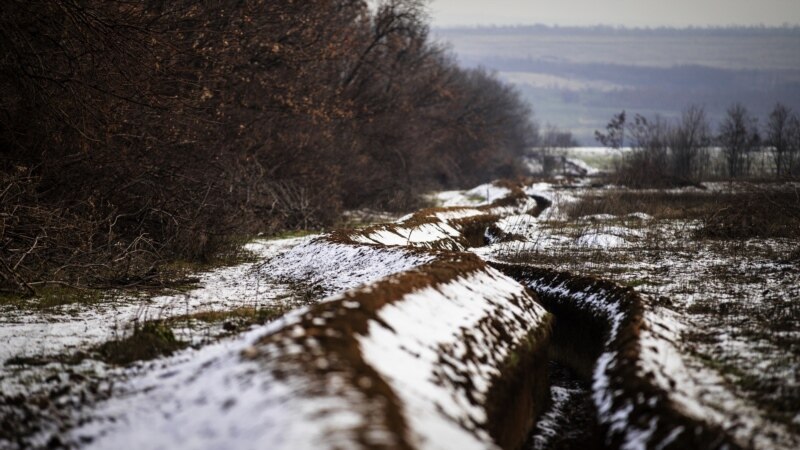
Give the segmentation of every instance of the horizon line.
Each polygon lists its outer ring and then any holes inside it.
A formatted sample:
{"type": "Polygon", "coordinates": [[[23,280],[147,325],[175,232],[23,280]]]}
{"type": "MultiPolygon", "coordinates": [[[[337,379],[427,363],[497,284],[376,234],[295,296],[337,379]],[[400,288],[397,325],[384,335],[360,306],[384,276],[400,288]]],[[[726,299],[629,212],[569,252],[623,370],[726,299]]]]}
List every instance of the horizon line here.
{"type": "Polygon", "coordinates": [[[641,25],[605,24],[600,23],[592,25],[562,25],[537,22],[535,23],[501,24],[469,24],[439,25],[431,24],[430,29],[450,30],[465,29],[475,30],[486,29],[514,29],[537,28],[560,29],[587,29],[625,31],[696,31],[700,30],[715,31],[732,31],[736,30],[763,31],[779,30],[784,31],[800,31],[800,23],[793,24],[787,23],[780,25],[753,24],[705,25],[641,25]]]}

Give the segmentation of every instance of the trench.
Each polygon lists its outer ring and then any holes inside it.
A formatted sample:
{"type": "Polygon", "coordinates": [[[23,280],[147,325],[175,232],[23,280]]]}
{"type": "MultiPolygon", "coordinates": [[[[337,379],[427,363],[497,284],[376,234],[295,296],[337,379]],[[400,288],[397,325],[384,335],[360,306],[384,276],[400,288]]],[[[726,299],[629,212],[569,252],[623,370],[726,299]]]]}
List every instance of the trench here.
{"type": "MultiPolygon", "coordinates": [[[[481,260],[531,290],[550,315],[544,331],[549,335],[534,348],[522,345],[515,359],[509,359],[507,368],[491,381],[485,404],[487,418],[482,425],[500,449],[583,449],[628,448],[681,449],[685,448],[738,449],[724,428],[689,416],[670,399],[671,387],[657,383],[654,371],[641,372],[641,333],[651,325],[645,320],[645,304],[641,296],[632,289],[607,280],[527,265],[481,260]]],[[[518,204],[527,195],[519,189],[516,193],[481,210],[485,213],[448,220],[436,217],[437,210],[424,210],[403,221],[403,225],[413,227],[443,220],[458,233],[444,232],[448,236],[435,241],[420,240],[417,251],[439,252],[440,263],[458,272],[466,249],[518,240],[520,236],[505,232],[496,225],[503,211],[494,209],[518,204]]],[[[379,226],[359,231],[361,238],[356,240],[348,234],[333,235],[333,242],[364,246],[364,237],[378,245],[390,245],[372,237],[384,230],[379,226]]],[[[524,212],[535,217],[552,205],[544,197],[528,196],[536,201],[536,206],[524,212]]],[[[382,226],[392,232],[392,226],[382,226]]]]}
{"type": "MultiPolygon", "coordinates": [[[[554,317],[550,349],[551,367],[551,395],[571,388],[576,409],[566,409],[565,419],[560,423],[560,434],[570,436],[567,440],[555,439],[549,444],[527,448],[630,448],[681,449],[685,448],[730,449],[748,448],[734,441],[726,429],[687,414],[671,400],[669,388],[656,383],[654,372],[641,372],[640,367],[641,346],[640,333],[651,325],[644,320],[644,301],[634,290],[606,280],[522,265],[492,263],[491,265],[528,287],[538,295],[540,302],[554,317]],[[565,374],[560,368],[570,369],[565,374]]],[[[542,441],[536,431],[543,427],[536,426],[528,442],[542,441]]]]}
{"type": "MultiPolygon", "coordinates": [[[[523,448],[527,450],[559,450],[574,449],[597,450],[606,448],[592,396],[592,376],[596,362],[602,351],[608,332],[608,323],[603,319],[569,306],[569,302],[559,301],[532,289],[542,301],[543,305],[554,317],[547,354],[549,360],[547,364],[547,382],[549,389],[548,405],[539,416],[531,429],[523,448]]],[[[492,223],[481,232],[475,229],[463,230],[471,246],[488,245],[490,236],[503,236],[492,223]]],[[[529,195],[536,203],[536,208],[528,213],[537,216],[552,205],[552,201],[542,196],[529,195]]],[[[504,270],[503,264],[491,264],[524,285],[528,284],[525,279],[512,271],[504,270]]]]}
{"type": "MultiPolygon", "coordinates": [[[[596,362],[601,353],[608,334],[608,323],[604,318],[593,316],[582,310],[571,307],[568,300],[555,298],[532,289],[540,299],[543,306],[554,318],[546,354],[548,359],[546,366],[546,389],[535,401],[546,405],[536,419],[522,448],[528,450],[581,449],[593,450],[606,448],[597,419],[598,415],[592,396],[592,376],[596,362]]],[[[499,217],[488,215],[462,225],[460,230],[469,248],[481,247],[506,238],[506,234],[494,225],[499,217]]],[[[553,204],[550,200],[540,196],[528,195],[536,201],[536,207],[527,213],[536,217],[553,204]]],[[[502,264],[489,263],[524,285],[529,285],[529,280],[502,264]]],[[[540,377],[545,371],[529,372],[529,377],[540,377]]]]}
{"type": "Polygon", "coordinates": [[[598,320],[559,304],[544,302],[546,308],[555,318],[551,336],[551,343],[548,353],[548,382],[550,386],[549,407],[539,419],[529,435],[525,448],[531,450],[587,449],[591,450],[607,448],[603,445],[604,440],[597,419],[597,411],[592,398],[592,375],[597,359],[602,352],[606,333],[606,325],[598,320]]]}
{"type": "Polygon", "coordinates": [[[599,449],[601,440],[596,430],[596,409],[593,404],[591,393],[591,383],[568,367],[554,360],[550,360],[548,378],[550,385],[550,407],[539,420],[533,429],[524,448],[532,450],[599,449]]]}

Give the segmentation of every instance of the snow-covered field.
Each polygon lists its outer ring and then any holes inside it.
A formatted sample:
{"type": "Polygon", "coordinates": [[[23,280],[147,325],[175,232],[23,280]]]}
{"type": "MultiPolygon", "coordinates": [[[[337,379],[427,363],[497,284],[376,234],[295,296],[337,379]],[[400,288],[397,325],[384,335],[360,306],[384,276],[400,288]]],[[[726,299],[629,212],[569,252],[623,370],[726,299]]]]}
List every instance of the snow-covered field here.
{"type": "MultiPolygon", "coordinates": [[[[463,196],[484,209],[451,209],[409,216],[395,224],[369,227],[349,234],[251,243],[248,247],[257,261],[201,274],[197,289],[177,295],[151,298],[108,297],[95,304],[77,304],[70,309],[49,311],[47,317],[35,309],[17,311],[4,329],[11,343],[3,355],[15,362],[2,370],[4,400],[0,412],[22,435],[2,441],[2,446],[21,447],[53,445],[135,448],[211,447],[262,448],[351,447],[355,442],[411,443],[414,447],[449,448],[448,443],[460,442],[462,447],[485,448],[494,446],[484,409],[505,360],[545,324],[546,313],[520,285],[474,258],[449,256],[428,248],[463,248],[466,244],[458,229],[463,221],[479,215],[515,210],[513,206],[489,207],[493,200],[504,197],[510,190],[489,185],[463,196]],[[221,323],[203,331],[204,339],[191,339],[191,328],[168,322],[180,340],[188,337],[194,346],[167,357],[120,368],[94,360],[93,349],[106,341],[131,335],[132,324],[244,307],[289,309],[300,306],[277,321],[227,338],[221,323]],[[318,338],[320,332],[333,340],[362,315],[358,310],[367,305],[375,318],[356,334],[344,333],[371,371],[369,376],[347,377],[361,361],[318,338]],[[292,297],[298,287],[313,293],[304,307],[292,297]],[[392,396],[375,398],[370,386],[386,384],[392,396]],[[55,398],[60,411],[36,403],[47,396],[55,398]],[[390,296],[379,310],[371,309],[380,292],[390,296]],[[337,306],[346,323],[328,327],[339,316],[329,311],[337,306]],[[79,353],[79,360],[64,371],[64,361],[79,353]],[[336,366],[341,357],[351,358],[344,368],[336,366]],[[478,202],[478,190],[488,196],[478,202]],[[27,362],[45,360],[44,366],[27,362]],[[50,395],[64,389],[65,396],[50,395]],[[398,413],[405,425],[396,424],[398,413]],[[31,424],[21,424],[31,414],[31,424]]],[[[522,201],[518,210],[537,203],[522,201]]]]}
{"type": "MultiPolygon", "coordinates": [[[[728,430],[739,445],[760,448],[797,448],[800,444],[798,429],[800,422],[800,322],[800,272],[796,263],[786,259],[799,243],[787,239],[753,238],[743,242],[692,238],[701,225],[699,221],[655,219],[646,213],[632,211],[624,215],[597,214],[569,218],[566,208],[584,196],[610,195],[612,191],[579,186],[560,192],[556,186],[539,185],[530,190],[552,199],[556,206],[540,220],[510,217],[498,223],[505,231],[525,236],[523,241],[496,245],[481,251],[488,257],[525,262],[541,267],[610,279],[633,288],[644,296],[648,309],[645,315],[646,331],[642,333],[641,370],[654,374],[656,383],[670,393],[672,402],[688,415],[728,430]]],[[[717,191],[740,190],[744,187],[711,185],[708,196],[717,191]]]]}
{"type": "MultiPolygon", "coordinates": [[[[525,433],[507,441],[497,402],[521,397],[533,448],[551,448],[555,433],[585,434],[586,422],[570,425],[570,408],[588,399],[582,415],[600,424],[605,444],[623,448],[664,448],[702,436],[721,436],[721,443],[762,449],[800,447],[800,328],[797,301],[800,296],[800,274],[795,263],[784,259],[799,243],[784,239],[752,239],[743,243],[693,239],[697,220],[662,219],[640,211],[575,215],[572,208],[587,196],[603,196],[617,188],[592,188],[588,179],[560,179],[521,186],[486,184],[467,191],[439,192],[430,198],[441,207],[420,211],[389,223],[325,235],[248,243],[254,261],[202,273],[196,289],[157,297],[110,294],[92,303],[46,308],[4,307],[0,321],[0,418],[19,435],[0,434],[0,448],[67,446],[102,448],[491,448],[521,445],[525,433]],[[526,395],[506,396],[501,388],[523,373],[542,386],[551,318],[524,286],[483,262],[521,262],[530,267],[574,273],[556,276],[557,283],[518,278],[537,294],[572,304],[605,322],[608,331],[590,380],[551,387],[552,404],[535,427],[526,395]],[[246,307],[287,312],[275,321],[232,332],[222,323],[170,323],[176,336],[192,346],[175,354],[122,367],[98,361],[91,353],[102,343],[131,335],[132,324],[246,307]],[[540,359],[535,373],[518,364],[533,356],[540,359]],[[639,387],[619,385],[623,373],[639,387]]],[[[728,191],[732,186],[712,185],[705,193],[728,191]]],[[[514,412],[519,405],[501,404],[514,412]]]]}
{"type": "MultiPolygon", "coordinates": [[[[199,274],[198,287],[184,293],[152,297],[127,295],[114,292],[110,293],[95,303],[74,303],[53,308],[41,309],[9,306],[0,307],[0,341],[4,342],[0,349],[0,366],[13,357],[53,356],[87,349],[130,332],[129,327],[136,321],[141,322],[206,311],[216,311],[233,309],[237,307],[264,307],[273,305],[287,295],[286,288],[259,275],[257,263],[253,262],[219,269],[199,274]]],[[[308,237],[271,241],[254,241],[245,247],[259,261],[268,260],[308,240],[308,237]]]]}

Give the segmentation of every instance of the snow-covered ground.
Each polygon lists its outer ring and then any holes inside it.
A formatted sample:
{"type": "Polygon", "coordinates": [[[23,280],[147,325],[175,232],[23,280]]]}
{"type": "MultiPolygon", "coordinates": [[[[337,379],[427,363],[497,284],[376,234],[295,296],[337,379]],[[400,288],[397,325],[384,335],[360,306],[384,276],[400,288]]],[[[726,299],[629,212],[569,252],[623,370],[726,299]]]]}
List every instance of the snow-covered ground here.
{"type": "MultiPolygon", "coordinates": [[[[3,373],[4,394],[40,397],[79,378],[69,397],[66,415],[45,413],[23,445],[40,446],[55,438],[66,445],[133,448],[212,447],[263,448],[347,447],[364,439],[393,446],[401,438],[420,448],[447,448],[455,441],[463,447],[486,448],[493,445],[486,429],[484,405],[492,382],[517,344],[543,323],[546,314],[518,283],[474,261],[459,275],[462,259],[425,250],[438,241],[462,243],[457,221],[492,212],[514,211],[513,205],[487,210],[489,203],[508,194],[510,190],[490,185],[459,195],[484,209],[438,210],[343,235],[255,242],[248,247],[258,261],[202,274],[198,288],[184,294],[145,299],[117,298],[64,313],[63,329],[30,326],[7,351],[10,356],[61,355],[84,351],[127,333],[129,323],[245,307],[285,307],[295,289],[311,289],[310,306],[300,307],[274,322],[238,335],[205,340],[173,356],[116,368],[87,358],[56,385],[36,384],[36,378],[60,369],[58,361],[41,368],[25,366],[3,373]],[[339,305],[341,314],[358,316],[361,303],[349,299],[353,296],[395,291],[393,274],[402,274],[416,284],[418,267],[440,263],[445,264],[434,270],[433,285],[419,287],[384,306],[357,338],[362,357],[399,399],[409,429],[402,436],[380,424],[382,399],[368,396],[370,379],[354,382],[331,368],[337,359],[325,359],[311,328],[324,328],[330,319],[327,304],[339,305]],[[22,346],[36,335],[46,346],[38,350],[22,346]],[[456,269],[454,280],[442,283],[442,274],[456,269]],[[312,355],[311,367],[302,358],[312,355]],[[472,387],[464,389],[464,376],[472,387]],[[441,357],[451,362],[442,367],[441,357]]],[[[20,313],[16,321],[41,319],[37,312],[20,313]]],[[[324,333],[340,334],[342,328],[329,328],[324,333]]]]}
{"type": "MultiPolygon", "coordinates": [[[[800,396],[797,308],[800,274],[792,264],[779,260],[798,243],[777,239],[752,240],[733,253],[724,244],[688,238],[699,223],[686,220],[660,220],[635,210],[621,216],[602,213],[573,218],[569,208],[586,195],[604,195],[609,188],[591,188],[588,180],[560,180],[530,184],[515,204],[494,207],[491,203],[521,191],[493,184],[432,195],[431,200],[449,209],[433,209],[403,217],[395,222],[331,235],[249,243],[255,261],[202,273],[197,288],[187,292],[151,298],[112,294],[91,305],[76,304],[46,309],[2,309],[0,315],[0,385],[2,396],[27,399],[45,412],[22,443],[0,440],[0,448],[59,444],[98,448],[348,448],[356,445],[426,448],[494,448],[484,409],[493,384],[520,343],[550,319],[522,285],[477,261],[459,273],[462,258],[439,249],[467,251],[460,222],[490,215],[501,218],[495,225],[513,239],[468,249],[485,260],[523,260],[530,265],[602,277],[634,288],[646,302],[637,344],[636,374],[669,395],[669,404],[686,417],[725,429],[739,444],[761,448],[799,448],[800,413],[776,415],[769,405],[800,396]],[[174,355],[117,368],[88,358],[66,366],[63,358],[50,358],[45,365],[7,365],[9,359],[63,356],[88,351],[106,341],[128,335],[131,323],[245,307],[292,310],[278,320],[229,336],[207,327],[196,340],[189,328],[174,331],[195,345],[174,355]],[[781,318],[779,331],[764,326],[770,318],[781,318]],[[297,301],[297,290],[309,290],[311,297],[297,301]],[[392,394],[375,394],[377,382],[392,394]],[[764,393],[763,384],[777,389],[771,396],[764,393]],[[434,273],[427,283],[418,285],[428,272],[434,273]],[[401,420],[403,433],[389,424],[401,420]],[[552,204],[540,214],[541,200],[552,204]]],[[[677,428],[653,442],[659,418],[635,425],[626,415],[635,408],[609,377],[618,356],[607,348],[596,365],[589,388],[553,386],[553,404],[540,421],[532,441],[535,448],[546,448],[582,389],[591,389],[598,420],[623,437],[625,449],[669,444],[686,430],[677,428]]],[[[565,295],[602,313],[610,326],[610,344],[627,315],[620,305],[596,292],[569,292],[560,286],[529,286],[537,290],[565,295]]],[[[0,419],[32,410],[0,402],[0,419]]]]}
{"type": "Polygon", "coordinates": [[[111,292],[97,302],[69,304],[52,308],[19,308],[12,306],[0,307],[0,368],[0,378],[7,359],[14,357],[56,356],[81,350],[85,351],[94,346],[129,333],[131,325],[136,321],[155,320],[207,311],[222,311],[242,307],[263,307],[272,306],[287,295],[286,287],[270,281],[256,270],[263,261],[268,260],[310,239],[306,237],[280,240],[261,240],[250,243],[245,247],[258,262],[251,262],[218,269],[198,275],[198,287],[184,293],[152,297],[127,295],[123,293],[111,292]]]}
{"type": "Polygon", "coordinates": [[[318,296],[320,298],[340,293],[346,290],[375,281],[386,276],[411,269],[432,260],[430,255],[409,252],[399,248],[391,248],[347,245],[319,239],[314,239],[296,245],[257,268],[257,273],[261,277],[294,282],[301,282],[319,289],[318,296]]]}
{"type": "MultiPolygon", "coordinates": [[[[338,359],[319,337],[341,335],[346,330],[326,323],[351,314],[358,317],[365,304],[356,300],[380,291],[390,295],[418,275],[413,268],[425,264],[438,264],[431,253],[410,252],[402,247],[342,244],[323,238],[303,243],[270,260],[260,271],[268,270],[277,279],[295,278],[322,284],[324,293],[350,291],[323,299],[321,304],[297,310],[278,321],[239,337],[180,354],[139,375],[130,375],[109,400],[82,418],[83,425],[72,432],[73,442],[91,438],[93,448],[125,447],[170,448],[177,446],[256,448],[348,448],[363,440],[393,447],[400,438],[417,448],[493,448],[492,439],[481,425],[487,423],[484,409],[491,383],[517,344],[543,323],[546,314],[521,285],[491,268],[472,269],[446,282],[439,281],[411,291],[379,307],[363,331],[354,331],[362,359],[387,383],[398,400],[409,429],[403,436],[387,428],[380,404],[366,394],[375,380],[365,376],[352,378],[349,368],[335,369],[338,359]]],[[[446,264],[433,279],[439,279],[443,270],[453,270],[449,256],[439,256],[446,264]]]]}
{"type": "Polygon", "coordinates": [[[491,182],[468,190],[443,191],[433,194],[431,198],[438,206],[449,207],[463,207],[487,205],[508,195],[510,192],[509,188],[497,186],[491,182]]]}
{"type": "MultiPolygon", "coordinates": [[[[498,244],[481,250],[483,257],[526,261],[537,266],[601,277],[634,287],[647,300],[646,329],[642,334],[641,370],[653,374],[656,383],[670,393],[673,402],[687,415],[721,427],[729,432],[740,444],[757,448],[797,448],[800,444],[797,428],[800,423],[800,327],[797,303],[800,299],[800,273],[795,264],[785,259],[798,244],[786,239],[752,239],[742,242],[693,239],[692,235],[701,223],[688,220],[658,220],[639,212],[618,216],[606,214],[570,218],[565,207],[586,195],[606,195],[608,190],[575,185],[561,192],[558,185],[540,184],[529,188],[527,192],[551,198],[555,207],[537,220],[529,217],[507,217],[498,224],[504,231],[524,236],[523,241],[498,244]]],[[[712,185],[708,191],[729,190],[733,187],[712,185]]],[[[703,192],[694,188],[673,191],[678,196],[684,191],[703,192]]]]}

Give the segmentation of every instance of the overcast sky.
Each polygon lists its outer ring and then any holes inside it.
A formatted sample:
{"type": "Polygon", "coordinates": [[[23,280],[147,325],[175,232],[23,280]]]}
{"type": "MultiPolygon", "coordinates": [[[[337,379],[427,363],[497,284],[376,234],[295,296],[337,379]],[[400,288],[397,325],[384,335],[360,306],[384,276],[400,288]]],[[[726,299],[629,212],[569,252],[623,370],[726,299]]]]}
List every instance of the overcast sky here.
{"type": "Polygon", "coordinates": [[[430,7],[433,25],[441,27],[460,25],[486,25],[543,24],[564,26],[575,25],[622,25],[632,27],[674,26],[678,27],[693,26],[760,25],[777,26],[785,24],[800,25],[800,0],[431,0],[430,7]]]}

